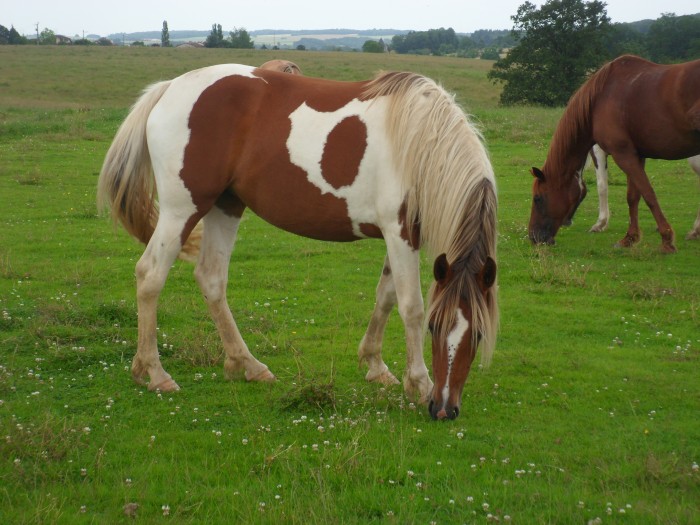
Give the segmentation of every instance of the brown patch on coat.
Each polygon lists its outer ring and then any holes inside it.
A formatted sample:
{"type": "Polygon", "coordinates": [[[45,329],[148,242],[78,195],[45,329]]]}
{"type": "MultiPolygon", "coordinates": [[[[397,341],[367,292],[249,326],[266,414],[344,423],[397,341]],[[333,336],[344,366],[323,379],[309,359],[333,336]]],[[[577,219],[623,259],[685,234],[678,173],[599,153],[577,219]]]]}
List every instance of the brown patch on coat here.
{"type": "Polygon", "coordinates": [[[330,185],[336,189],[352,185],[358,174],[361,161],[364,157],[367,145],[367,130],[364,123],[358,116],[350,116],[342,120],[329,134],[326,141],[321,162],[321,169],[323,177],[330,185]]]}
{"type": "Polygon", "coordinates": [[[407,211],[407,205],[405,200],[399,210],[399,215],[398,219],[401,226],[401,236],[413,249],[418,250],[421,244],[420,237],[420,223],[416,221],[416,222],[409,226],[406,215],[407,211]]]}

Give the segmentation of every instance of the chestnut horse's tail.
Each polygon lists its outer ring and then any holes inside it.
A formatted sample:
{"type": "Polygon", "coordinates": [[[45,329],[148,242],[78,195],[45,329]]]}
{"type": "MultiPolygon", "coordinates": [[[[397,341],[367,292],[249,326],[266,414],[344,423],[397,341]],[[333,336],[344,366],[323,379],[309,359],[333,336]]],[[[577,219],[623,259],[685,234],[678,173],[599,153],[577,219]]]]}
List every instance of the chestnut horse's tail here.
{"type": "MultiPolygon", "coordinates": [[[[150,85],[134,105],[119,129],[106,155],[99,178],[97,193],[98,209],[103,210],[109,209],[114,223],[121,223],[128,233],[144,244],[148,243],[154,231],[159,215],[155,183],[147,142],[146,129],[148,117],[169,86],[170,80],[150,85]]],[[[200,232],[199,227],[190,236],[181,250],[180,258],[187,260],[194,261],[199,250],[200,232]]]]}

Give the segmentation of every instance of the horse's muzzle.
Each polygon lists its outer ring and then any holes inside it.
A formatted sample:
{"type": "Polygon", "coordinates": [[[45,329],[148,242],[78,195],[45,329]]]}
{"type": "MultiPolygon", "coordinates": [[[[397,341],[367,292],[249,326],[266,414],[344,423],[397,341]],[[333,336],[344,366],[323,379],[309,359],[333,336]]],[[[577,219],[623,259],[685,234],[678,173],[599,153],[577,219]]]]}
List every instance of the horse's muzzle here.
{"type": "Polygon", "coordinates": [[[428,409],[431,416],[433,420],[446,420],[444,419],[454,420],[458,416],[460,411],[458,406],[453,406],[449,403],[440,407],[434,403],[435,402],[431,399],[428,409]]]}
{"type": "Polygon", "coordinates": [[[545,230],[530,230],[529,235],[529,239],[533,244],[537,244],[554,245],[555,241],[554,237],[549,231],[545,230]]]}

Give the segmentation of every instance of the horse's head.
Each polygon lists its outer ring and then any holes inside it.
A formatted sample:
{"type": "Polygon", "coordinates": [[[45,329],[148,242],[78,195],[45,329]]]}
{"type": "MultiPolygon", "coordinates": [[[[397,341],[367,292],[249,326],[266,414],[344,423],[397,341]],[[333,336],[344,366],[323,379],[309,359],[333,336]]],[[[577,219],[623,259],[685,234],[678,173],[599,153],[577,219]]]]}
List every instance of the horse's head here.
{"type": "Polygon", "coordinates": [[[560,181],[567,181],[560,184],[548,179],[543,172],[537,168],[532,168],[531,172],[535,179],[533,186],[533,199],[529,227],[529,238],[533,243],[542,244],[554,244],[554,238],[560,227],[570,225],[574,215],[579,205],[586,196],[586,187],[580,172],[565,176],[560,181]]]}
{"type": "MultiPolygon", "coordinates": [[[[457,299],[454,314],[440,309],[431,309],[428,325],[432,338],[432,358],[434,385],[428,411],[434,419],[453,419],[458,416],[461,404],[462,392],[479,344],[482,334],[474,330],[475,307],[472,300],[460,293],[457,299]]],[[[450,294],[450,288],[455,286],[454,280],[464,277],[459,272],[467,270],[458,270],[448,263],[446,255],[443,254],[436,259],[434,266],[435,283],[432,296],[434,300],[440,301],[450,294]]],[[[485,263],[473,279],[478,289],[473,291],[484,299],[490,288],[494,285],[496,278],[496,262],[488,256],[485,263]]],[[[447,299],[446,305],[453,303],[447,299]]]]}

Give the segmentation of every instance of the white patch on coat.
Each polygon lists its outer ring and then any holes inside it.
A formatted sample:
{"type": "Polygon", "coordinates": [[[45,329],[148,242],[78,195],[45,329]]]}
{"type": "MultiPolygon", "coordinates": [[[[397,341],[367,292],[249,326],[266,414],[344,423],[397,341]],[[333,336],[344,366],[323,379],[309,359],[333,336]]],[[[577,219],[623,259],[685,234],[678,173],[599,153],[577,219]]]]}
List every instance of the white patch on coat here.
{"type": "Polygon", "coordinates": [[[319,112],[303,103],[290,115],[291,129],[287,144],[291,162],[305,171],[308,181],[320,189],[323,194],[329,193],[336,197],[346,201],[349,217],[352,223],[354,234],[358,237],[366,237],[359,228],[362,223],[398,226],[397,212],[401,204],[402,195],[397,176],[392,178],[393,163],[391,157],[391,147],[386,135],[384,125],[386,104],[380,99],[365,101],[354,99],[340,109],[330,112],[319,112]],[[352,184],[337,188],[331,185],[323,176],[321,165],[325,147],[328,137],[335,127],[348,117],[358,117],[365,126],[367,134],[367,146],[358,168],[358,173],[352,184]]]}
{"type": "Polygon", "coordinates": [[[155,176],[161,213],[168,212],[185,221],[197,211],[189,192],[179,175],[183,167],[185,149],[190,139],[189,117],[195,104],[206,89],[223,78],[235,75],[264,81],[253,74],[254,67],[232,64],[222,64],[192,71],[174,79],[150,114],[147,123],[147,139],[155,176]]]}
{"type": "Polygon", "coordinates": [[[446,380],[442,390],[442,395],[443,403],[445,403],[449,396],[449,382],[452,369],[457,350],[459,347],[469,328],[469,322],[464,316],[461,309],[457,309],[456,322],[454,327],[447,336],[448,366],[446,380]]]}

